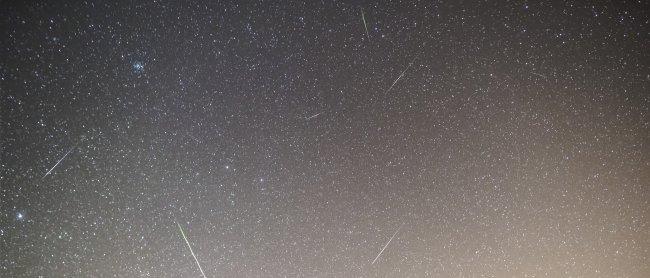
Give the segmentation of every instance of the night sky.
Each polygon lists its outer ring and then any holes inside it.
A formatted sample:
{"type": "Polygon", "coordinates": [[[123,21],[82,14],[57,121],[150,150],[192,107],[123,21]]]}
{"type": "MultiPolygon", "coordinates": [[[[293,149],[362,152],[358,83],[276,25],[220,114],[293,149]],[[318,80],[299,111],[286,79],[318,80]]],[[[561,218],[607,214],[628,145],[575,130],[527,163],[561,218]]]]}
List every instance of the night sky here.
{"type": "Polygon", "coordinates": [[[646,1],[368,1],[89,1],[67,4],[62,1],[1,1],[0,119],[0,277],[650,277],[650,4],[646,1]]]}

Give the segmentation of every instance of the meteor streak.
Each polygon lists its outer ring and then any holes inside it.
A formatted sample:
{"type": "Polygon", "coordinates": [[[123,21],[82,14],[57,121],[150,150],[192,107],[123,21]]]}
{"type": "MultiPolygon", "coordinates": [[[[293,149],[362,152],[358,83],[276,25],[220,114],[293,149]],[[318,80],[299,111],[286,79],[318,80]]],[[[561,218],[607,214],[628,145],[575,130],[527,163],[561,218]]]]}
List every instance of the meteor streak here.
{"type": "Polygon", "coordinates": [[[60,163],[63,159],[64,160],[67,156],[74,148],[71,148],[61,159],[59,159],[55,165],[40,179],[42,179],[49,175],[60,163]]]}
{"type": "Polygon", "coordinates": [[[384,92],[384,94],[388,93],[395,85],[405,74],[407,70],[411,67],[415,60],[419,55],[414,58],[413,58],[404,71],[401,72],[401,73],[388,89],[384,92]]]}
{"type": "Polygon", "coordinates": [[[530,72],[533,74],[544,78],[548,79],[548,77],[544,75],[534,72],[530,72]]]}
{"type": "Polygon", "coordinates": [[[370,39],[368,31],[367,24],[365,19],[365,15],[362,8],[361,9],[362,20],[363,22],[366,34],[368,38],[369,41],[370,39]]]}
{"type": "Polygon", "coordinates": [[[304,118],[305,120],[309,120],[318,116],[323,113],[321,112],[318,113],[313,115],[309,117],[304,118]]]}
{"type": "Polygon", "coordinates": [[[181,226],[177,221],[176,224],[177,224],[182,236],[186,243],[201,273],[204,278],[207,278],[197,258],[194,253],[188,240],[181,226]]]}
{"type": "Polygon", "coordinates": [[[376,257],[372,262],[371,265],[374,264],[384,251],[393,239],[397,234],[402,227],[403,226],[403,222],[389,240],[384,246],[376,257]]]}

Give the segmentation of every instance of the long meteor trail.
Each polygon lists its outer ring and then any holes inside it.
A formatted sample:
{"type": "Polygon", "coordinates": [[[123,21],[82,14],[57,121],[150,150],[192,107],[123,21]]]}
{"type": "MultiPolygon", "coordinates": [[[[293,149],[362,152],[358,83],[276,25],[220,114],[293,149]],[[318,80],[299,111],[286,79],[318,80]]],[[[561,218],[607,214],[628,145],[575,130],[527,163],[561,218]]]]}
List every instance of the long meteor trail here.
{"type": "Polygon", "coordinates": [[[176,223],[180,231],[182,236],[186,243],[201,273],[204,278],[207,278],[196,256],[192,249],[190,244],[181,226],[177,221],[176,223]]]}
{"type": "Polygon", "coordinates": [[[61,161],[65,159],[68,155],[74,148],[72,148],[60,159],[59,159],[55,165],[40,179],[42,179],[49,175],[60,163],[61,161]]]}
{"type": "Polygon", "coordinates": [[[365,15],[362,8],[361,9],[362,20],[364,25],[365,30],[368,40],[370,40],[369,34],[366,21],[365,19],[365,15]]]}
{"type": "Polygon", "coordinates": [[[404,224],[402,223],[389,240],[384,246],[376,257],[372,262],[371,265],[375,263],[387,247],[400,230],[404,224]]]}
{"type": "Polygon", "coordinates": [[[401,73],[392,84],[384,93],[385,94],[389,92],[395,85],[405,74],[408,70],[413,64],[415,60],[419,55],[414,58],[413,58],[404,71],[401,72],[401,73]]]}

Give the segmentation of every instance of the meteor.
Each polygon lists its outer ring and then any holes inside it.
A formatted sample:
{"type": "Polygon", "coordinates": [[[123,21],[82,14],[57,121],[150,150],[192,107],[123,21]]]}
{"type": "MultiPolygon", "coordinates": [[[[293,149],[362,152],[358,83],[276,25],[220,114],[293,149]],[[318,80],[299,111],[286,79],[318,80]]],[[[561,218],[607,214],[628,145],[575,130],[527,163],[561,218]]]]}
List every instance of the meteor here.
{"type": "Polygon", "coordinates": [[[408,70],[413,64],[415,60],[419,55],[414,58],[413,58],[404,71],[401,72],[401,73],[392,84],[384,93],[385,94],[389,92],[395,85],[405,74],[408,70]]]}
{"type": "Polygon", "coordinates": [[[548,77],[544,75],[534,72],[531,72],[532,74],[542,77],[546,79],[548,79],[548,77]]]}
{"type": "Polygon", "coordinates": [[[176,223],[180,231],[182,236],[186,243],[201,273],[204,278],[207,278],[196,256],[192,249],[190,244],[181,226],[177,221],[176,223]]]}
{"type": "Polygon", "coordinates": [[[49,175],[60,163],[61,161],[65,159],[68,155],[74,148],[72,148],[60,159],[59,159],[55,165],[40,179],[42,179],[49,175]]]}
{"type": "Polygon", "coordinates": [[[402,227],[403,226],[403,222],[389,240],[384,246],[376,257],[372,262],[371,265],[374,264],[384,251],[393,239],[397,234],[402,227]]]}
{"type": "Polygon", "coordinates": [[[362,8],[361,9],[362,20],[363,22],[366,34],[368,38],[369,41],[370,39],[368,31],[367,24],[365,19],[365,15],[362,8]]]}
{"type": "Polygon", "coordinates": [[[313,115],[309,117],[304,118],[305,120],[309,120],[318,116],[323,113],[321,112],[318,113],[313,115]]]}

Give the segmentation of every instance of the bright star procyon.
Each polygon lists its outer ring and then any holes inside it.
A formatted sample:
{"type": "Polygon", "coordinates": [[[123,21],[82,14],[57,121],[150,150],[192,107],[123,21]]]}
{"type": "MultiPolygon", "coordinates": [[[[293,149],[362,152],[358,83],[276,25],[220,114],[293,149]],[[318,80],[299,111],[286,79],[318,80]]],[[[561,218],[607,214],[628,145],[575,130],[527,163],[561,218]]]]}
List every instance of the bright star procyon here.
{"type": "Polygon", "coordinates": [[[24,214],[20,213],[17,213],[16,218],[18,220],[23,220],[24,218],[24,214]]]}

